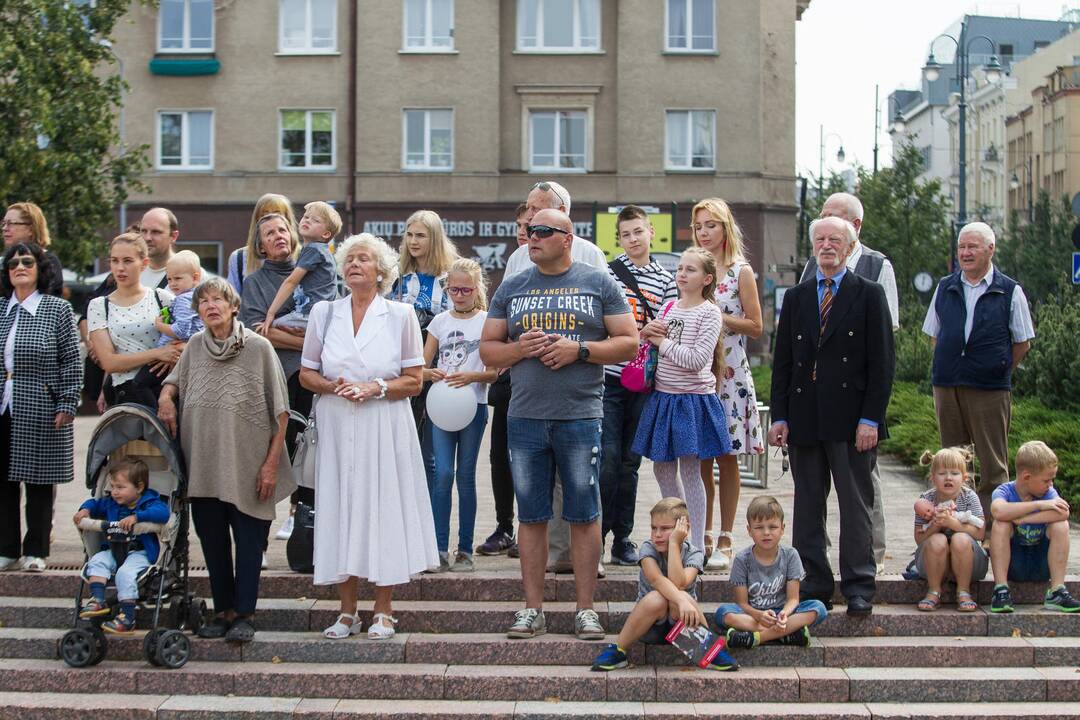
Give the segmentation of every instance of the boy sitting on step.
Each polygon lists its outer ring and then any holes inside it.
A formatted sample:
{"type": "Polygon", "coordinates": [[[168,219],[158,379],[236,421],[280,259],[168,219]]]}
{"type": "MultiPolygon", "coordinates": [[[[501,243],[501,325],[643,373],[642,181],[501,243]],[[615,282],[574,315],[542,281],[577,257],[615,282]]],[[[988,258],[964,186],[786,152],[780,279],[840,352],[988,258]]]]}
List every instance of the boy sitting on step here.
{"type": "Polygon", "coordinates": [[[783,510],[778,501],[770,496],[759,496],[752,501],[747,509],[747,531],[754,544],[738,553],[734,558],[729,581],[733,588],[736,603],[721,603],[715,617],[717,624],[727,628],[727,644],[729,648],[752,648],[764,642],[775,641],[785,645],[808,646],[810,639],[809,628],[825,619],[828,611],[820,600],[799,601],[799,585],[805,574],[798,551],[781,543],[785,527],[783,510]]]}
{"type": "MultiPolygon", "coordinates": [[[[698,577],[704,562],[704,552],[687,542],[690,531],[688,511],[685,501],[676,497],[669,497],[659,501],[651,510],[651,536],[639,548],[639,579],[637,601],[615,642],[607,646],[593,662],[592,671],[606,671],[629,667],[628,649],[639,640],[647,644],[664,644],[666,636],[679,619],[691,628],[708,623],[697,603],[698,577]]],[[[711,669],[733,670],[739,667],[727,652],[722,650],[712,661],[711,669]]]]}
{"type": "MultiPolygon", "coordinates": [[[[137,579],[142,572],[156,561],[160,550],[158,538],[153,532],[135,536],[129,543],[127,555],[119,563],[107,541],[102,543],[101,550],[91,557],[86,566],[85,572],[90,586],[91,598],[79,613],[82,619],[110,614],[105,597],[105,586],[109,577],[115,574],[119,612],[115,618],[102,624],[102,630],[110,634],[129,635],[134,633],[138,594],[137,579]]],[[[167,524],[170,516],[169,508],[156,491],[149,488],[149,468],[142,460],[125,457],[109,464],[110,493],[98,499],[90,498],[82,504],[72,520],[77,525],[84,518],[102,519],[117,523],[119,529],[130,533],[136,522],[167,524]]]]}
{"type": "Polygon", "coordinates": [[[1051,582],[1043,602],[1044,607],[1068,613],[1080,612],[1080,602],[1071,596],[1064,583],[1070,547],[1069,526],[1070,507],[1052,486],[1059,465],[1057,455],[1042,441],[1028,441],[1018,449],[1015,460],[1016,480],[1001,485],[992,492],[991,513],[994,520],[991,530],[991,564],[995,585],[990,612],[1009,614],[1014,608],[1007,582],[1051,582]]]}

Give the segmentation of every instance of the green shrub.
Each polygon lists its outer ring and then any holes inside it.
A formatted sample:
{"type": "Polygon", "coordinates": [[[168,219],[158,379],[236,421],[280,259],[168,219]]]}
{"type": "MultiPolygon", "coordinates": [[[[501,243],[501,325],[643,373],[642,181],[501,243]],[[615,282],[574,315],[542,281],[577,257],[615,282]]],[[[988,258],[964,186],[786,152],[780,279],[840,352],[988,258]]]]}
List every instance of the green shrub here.
{"type": "Polygon", "coordinates": [[[926,309],[920,304],[910,304],[902,307],[900,328],[894,335],[896,365],[895,380],[913,382],[928,388],[933,358],[933,346],[931,340],[922,330],[926,309]]]}
{"type": "Polygon", "coordinates": [[[1080,294],[1070,286],[1061,287],[1058,294],[1045,302],[1035,304],[1033,311],[1036,333],[1031,350],[1016,374],[1017,394],[1037,397],[1050,408],[1080,410],[1080,356],[1076,344],[1080,334],[1080,294]]]}

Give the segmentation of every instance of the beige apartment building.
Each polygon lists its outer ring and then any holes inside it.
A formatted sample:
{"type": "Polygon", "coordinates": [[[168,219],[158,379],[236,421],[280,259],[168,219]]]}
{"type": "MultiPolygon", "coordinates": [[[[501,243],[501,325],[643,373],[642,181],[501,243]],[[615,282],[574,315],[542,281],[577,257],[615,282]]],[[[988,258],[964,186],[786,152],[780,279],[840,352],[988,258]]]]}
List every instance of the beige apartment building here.
{"type": "MultiPolygon", "coordinates": [[[[130,199],[129,218],[149,205],[168,205],[181,219],[181,242],[200,252],[209,268],[223,274],[225,257],[244,241],[253,202],[264,192],[282,192],[299,206],[317,198],[335,203],[351,232],[369,230],[396,242],[411,211],[427,207],[439,212],[463,253],[479,256],[496,280],[514,245],[513,210],[537,180],[558,180],[570,190],[577,233],[595,241],[595,215],[631,201],[673,215],[676,247],[688,241],[689,209],[698,198],[720,195],[733,203],[757,270],[792,261],[796,228],[794,184],[794,26],[810,0],[160,0],[157,7],[135,6],[116,29],[114,46],[129,84],[123,127],[126,144],[149,144],[154,165],[146,179],[154,192],[130,199]]],[[[762,285],[795,279],[772,275],[762,285]]]]}

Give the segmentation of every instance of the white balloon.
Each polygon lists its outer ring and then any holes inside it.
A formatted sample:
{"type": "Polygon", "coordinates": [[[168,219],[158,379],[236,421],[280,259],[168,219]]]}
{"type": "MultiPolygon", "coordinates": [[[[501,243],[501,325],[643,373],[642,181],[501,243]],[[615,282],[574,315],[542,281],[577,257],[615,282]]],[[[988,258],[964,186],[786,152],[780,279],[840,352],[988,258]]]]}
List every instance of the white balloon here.
{"type": "Polygon", "coordinates": [[[477,402],[475,392],[469,387],[451,387],[444,381],[432,383],[426,399],[426,407],[428,416],[434,425],[447,432],[455,432],[464,429],[471,423],[477,412],[477,402]]]}

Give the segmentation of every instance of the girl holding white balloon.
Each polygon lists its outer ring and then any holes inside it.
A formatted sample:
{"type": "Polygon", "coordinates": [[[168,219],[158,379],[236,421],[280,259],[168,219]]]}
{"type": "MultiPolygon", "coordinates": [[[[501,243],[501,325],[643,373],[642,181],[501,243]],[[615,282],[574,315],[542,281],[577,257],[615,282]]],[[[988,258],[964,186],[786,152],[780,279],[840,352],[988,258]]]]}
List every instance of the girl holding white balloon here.
{"type": "Polygon", "coordinates": [[[435,481],[430,491],[440,562],[439,571],[467,572],[473,570],[473,535],[477,505],[475,479],[477,458],[488,418],[487,401],[488,385],[496,379],[497,371],[485,367],[478,352],[481,333],[487,314],[486,281],[481,267],[475,260],[462,258],[454,262],[447,275],[446,290],[453,304],[452,308],[435,316],[429,325],[424,351],[425,364],[424,379],[433,383],[427,397],[427,415],[433,426],[433,445],[435,460],[435,481]],[[450,564],[448,551],[452,485],[456,479],[458,491],[459,534],[454,563],[450,564]],[[431,367],[437,356],[439,367],[431,367]]]}

